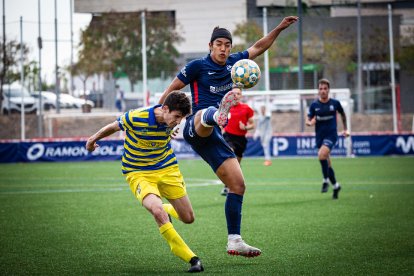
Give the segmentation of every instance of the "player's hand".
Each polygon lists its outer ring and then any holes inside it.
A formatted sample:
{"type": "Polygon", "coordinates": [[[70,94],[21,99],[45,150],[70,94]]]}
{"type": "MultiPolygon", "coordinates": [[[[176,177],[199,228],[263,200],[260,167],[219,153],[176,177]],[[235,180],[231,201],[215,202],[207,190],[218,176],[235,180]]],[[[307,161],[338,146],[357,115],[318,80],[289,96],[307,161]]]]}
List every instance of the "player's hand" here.
{"type": "Polygon", "coordinates": [[[349,137],[350,135],[350,134],[348,130],[344,130],[343,133],[342,133],[344,137],[349,137]]]}
{"type": "Polygon", "coordinates": [[[307,126],[312,126],[316,124],[316,118],[315,117],[310,120],[307,120],[306,123],[307,126]]]}
{"type": "Polygon", "coordinates": [[[292,24],[296,22],[299,18],[296,16],[287,16],[289,17],[285,17],[278,26],[279,28],[283,30],[290,26],[292,24]]]}
{"type": "Polygon", "coordinates": [[[179,131],[179,127],[176,127],[171,131],[170,135],[172,139],[176,139],[178,135],[179,131]]]}
{"type": "Polygon", "coordinates": [[[246,125],[241,121],[239,121],[239,128],[242,130],[246,130],[246,125]]]}
{"type": "Polygon", "coordinates": [[[97,145],[96,142],[89,140],[88,140],[85,146],[86,148],[89,152],[93,152],[95,149],[99,147],[98,143],[97,145]]]}

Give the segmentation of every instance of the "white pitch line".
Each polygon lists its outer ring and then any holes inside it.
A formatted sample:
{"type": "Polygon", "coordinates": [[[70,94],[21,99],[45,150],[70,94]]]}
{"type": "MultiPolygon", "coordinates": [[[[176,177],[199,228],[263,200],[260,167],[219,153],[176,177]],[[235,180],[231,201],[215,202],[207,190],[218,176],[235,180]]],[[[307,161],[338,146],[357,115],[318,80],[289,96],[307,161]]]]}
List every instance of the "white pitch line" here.
{"type": "MultiPolygon", "coordinates": [[[[30,194],[41,194],[64,193],[79,193],[102,192],[111,192],[124,191],[129,190],[127,185],[122,184],[118,187],[110,187],[100,186],[103,188],[69,189],[46,189],[26,190],[4,191],[0,191],[0,195],[7,195],[30,194]]],[[[189,188],[205,187],[223,185],[221,181],[216,179],[188,179],[188,182],[186,182],[186,186],[189,188]]],[[[413,181],[403,181],[393,182],[389,181],[379,182],[378,181],[372,182],[358,182],[357,181],[345,183],[345,184],[358,186],[369,185],[414,185],[413,181]]],[[[284,186],[284,185],[293,187],[298,186],[291,183],[285,182],[266,182],[262,183],[256,183],[252,185],[257,186],[284,186]]],[[[304,182],[299,185],[307,185],[314,184],[313,182],[304,182]]]]}
{"type": "MultiPolygon", "coordinates": [[[[79,189],[78,188],[74,189],[38,189],[34,190],[4,191],[0,191],[0,195],[5,195],[28,194],[41,194],[64,193],[79,193],[102,192],[106,192],[121,191],[128,190],[128,186],[122,185],[124,186],[110,188],[110,187],[97,188],[79,189]]],[[[190,179],[190,182],[204,182],[200,184],[193,183],[187,184],[186,182],[186,186],[190,188],[199,187],[203,187],[217,185],[222,185],[221,181],[217,180],[207,179],[190,179]]]]}

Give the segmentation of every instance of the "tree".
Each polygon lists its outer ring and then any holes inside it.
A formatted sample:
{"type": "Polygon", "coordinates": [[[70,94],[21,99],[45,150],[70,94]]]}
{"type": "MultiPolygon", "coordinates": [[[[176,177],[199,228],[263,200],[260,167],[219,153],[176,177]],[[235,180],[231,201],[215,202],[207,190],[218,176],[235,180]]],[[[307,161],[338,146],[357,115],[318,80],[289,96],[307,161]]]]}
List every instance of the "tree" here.
{"type": "MultiPolygon", "coordinates": [[[[3,84],[7,83],[11,83],[20,79],[20,53],[23,46],[23,61],[26,61],[29,50],[26,44],[21,44],[14,40],[11,41],[6,41],[6,54],[2,50],[0,53],[0,57],[2,61],[0,71],[0,103],[3,98],[3,84]],[[5,54],[5,59],[3,58],[5,54]]],[[[3,39],[0,43],[0,48],[3,49],[3,39]]]]}
{"type": "Polygon", "coordinates": [[[341,72],[351,72],[355,70],[353,64],[355,64],[352,58],[355,56],[355,44],[352,37],[345,35],[350,33],[348,29],[340,32],[335,32],[330,30],[324,31],[323,44],[323,62],[324,68],[328,78],[335,82],[335,75],[341,72]]]}
{"type": "MultiPolygon", "coordinates": [[[[126,74],[130,82],[132,92],[133,86],[138,80],[142,78],[142,44],[141,21],[141,14],[137,12],[125,13],[117,13],[111,12],[94,17],[91,23],[88,27],[82,34],[80,46],[84,51],[83,55],[79,57],[96,60],[95,67],[95,73],[109,73],[117,75],[126,74]]],[[[168,17],[162,13],[147,13],[146,21],[147,31],[147,50],[148,77],[158,77],[162,71],[175,71],[177,65],[174,60],[179,55],[173,44],[179,42],[183,39],[175,30],[168,17]]]]}
{"type": "Polygon", "coordinates": [[[84,52],[86,51],[81,51],[80,54],[80,58],[78,62],[74,64],[70,70],[73,75],[77,76],[82,80],[83,86],[83,93],[86,104],[86,83],[89,77],[93,76],[96,72],[96,64],[94,59],[84,57],[83,54],[88,54],[84,52]]]}
{"type": "MultiPolygon", "coordinates": [[[[233,34],[234,37],[239,37],[242,42],[234,45],[232,51],[234,52],[243,51],[248,48],[252,46],[256,41],[263,37],[263,32],[260,26],[253,20],[249,20],[244,22],[237,24],[233,34]]],[[[258,65],[262,68],[264,64],[264,58],[262,54],[255,60],[258,65]]]]}
{"type": "Polygon", "coordinates": [[[411,74],[414,74],[414,27],[411,27],[406,30],[407,34],[403,37],[402,42],[402,46],[400,51],[397,56],[397,60],[401,66],[401,68],[405,70],[411,74]]]}
{"type": "MultiPolygon", "coordinates": [[[[275,67],[283,65],[290,66],[296,65],[297,59],[297,33],[288,33],[278,37],[275,43],[268,49],[269,53],[269,62],[270,67],[275,67]]],[[[263,32],[262,27],[252,20],[247,21],[236,25],[236,29],[233,33],[235,37],[241,38],[242,43],[234,45],[233,50],[234,52],[238,51],[242,51],[248,48],[253,45],[256,41],[263,37],[263,32]]],[[[260,55],[256,60],[259,66],[263,67],[264,61],[264,55],[260,55]]]]}

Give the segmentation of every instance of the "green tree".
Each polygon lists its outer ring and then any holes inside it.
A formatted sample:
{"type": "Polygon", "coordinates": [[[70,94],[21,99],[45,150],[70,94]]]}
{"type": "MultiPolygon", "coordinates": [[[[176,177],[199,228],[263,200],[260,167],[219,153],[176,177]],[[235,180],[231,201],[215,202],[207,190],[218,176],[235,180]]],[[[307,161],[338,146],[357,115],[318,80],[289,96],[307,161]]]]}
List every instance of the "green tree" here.
{"type": "Polygon", "coordinates": [[[355,69],[353,65],[354,64],[353,57],[355,57],[355,44],[353,38],[350,36],[345,35],[350,33],[346,31],[337,32],[330,30],[328,30],[323,33],[323,55],[322,62],[326,73],[328,78],[332,79],[334,83],[336,74],[343,72],[351,72],[355,69]]]}
{"type": "Polygon", "coordinates": [[[405,70],[411,74],[414,74],[414,27],[411,27],[406,30],[407,34],[403,37],[401,45],[402,46],[397,56],[397,60],[401,66],[401,68],[405,70]]]}
{"type": "Polygon", "coordinates": [[[76,63],[70,68],[69,68],[71,72],[74,76],[78,76],[81,80],[83,84],[83,95],[85,99],[85,104],[86,102],[86,83],[89,78],[95,74],[97,69],[96,66],[95,60],[90,58],[84,58],[86,57],[82,55],[84,54],[88,54],[87,52],[83,51],[80,52],[81,55],[79,61],[76,63]]]}
{"type": "MultiPolygon", "coordinates": [[[[288,33],[280,36],[276,40],[269,49],[269,62],[270,67],[275,67],[283,65],[288,66],[292,66],[297,64],[297,33],[288,33]]],[[[238,37],[242,42],[234,45],[233,52],[239,51],[243,51],[251,46],[258,40],[264,36],[263,32],[262,27],[252,20],[248,20],[248,21],[237,24],[234,32],[233,33],[234,37],[238,37]]],[[[256,60],[259,66],[263,67],[264,61],[264,55],[260,55],[256,60]]]]}
{"type": "MultiPolygon", "coordinates": [[[[95,73],[109,73],[114,74],[115,79],[117,75],[126,74],[130,82],[132,92],[133,90],[133,85],[142,78],[142,43],[141,20],[141,13],[136,12],[126,13],[117,13],[111,12],[94,17],[91,23],[86,30],[82,32],[80,47],[84,53],[79,54],[79,59],[91,59],[95,61],[95,73]]],[[[151,14],[147,13],[146,19],[147,47],[146,51],[147,55],[148,73],[148,77],[151,78],[160,76],[162,71],[166,71],[175,72],[177,65],[174,60],[180,55],[173,44],[179,42],[183,39],[175,30],[168,17],[162,13],[151,14]]]]}
{"type": "Polygon", "coordinates": [[[10,83],[15,81],[20,80],[20,59],[21,49],[23,49],[23,62],[27,62],[27,57],[29,50],[26,44],[21,44],[14,40],[6,41],[6,53],[3,52],[3,41],[1,38],[0,47],[1,51],[0,52],[1,63],[0,72],[0,102],[3,98],[3,84],[10,83]],[[5,54],[5,59],[3,58],[5,54]]]}

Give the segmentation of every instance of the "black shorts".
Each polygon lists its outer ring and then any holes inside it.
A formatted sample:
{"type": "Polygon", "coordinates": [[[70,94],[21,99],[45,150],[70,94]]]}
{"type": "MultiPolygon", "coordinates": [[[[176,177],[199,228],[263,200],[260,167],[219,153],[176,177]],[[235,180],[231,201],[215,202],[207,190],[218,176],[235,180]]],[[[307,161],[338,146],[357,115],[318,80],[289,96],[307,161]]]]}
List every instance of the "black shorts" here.
{"type": "Polygon", "coordinates": [[[237,157],[242,158],[243,156],[243,154],[246,149],[247,144],[247,140],[245,136],[241,136],[235,135],[228,133],[224,132],[223,136],[226,141],[230,146],[233,150],[235,154],[237,157]]]}

